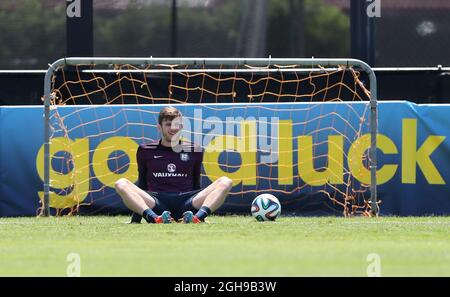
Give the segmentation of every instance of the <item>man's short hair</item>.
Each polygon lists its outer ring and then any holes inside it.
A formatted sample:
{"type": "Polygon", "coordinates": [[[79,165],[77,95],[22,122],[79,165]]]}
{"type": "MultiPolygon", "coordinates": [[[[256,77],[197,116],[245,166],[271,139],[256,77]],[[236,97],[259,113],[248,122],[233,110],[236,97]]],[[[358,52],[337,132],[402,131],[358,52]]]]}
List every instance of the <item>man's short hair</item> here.
{"type": "Polygon", "coordinates": [[[168,120],[170,121],[178,117],[180,117],[182,116],[181,112],[177,109],[173,107],[165,107],[160,111],[158,121],[159,125],[162,125],[162,123],[164,120],[168,120]]]}

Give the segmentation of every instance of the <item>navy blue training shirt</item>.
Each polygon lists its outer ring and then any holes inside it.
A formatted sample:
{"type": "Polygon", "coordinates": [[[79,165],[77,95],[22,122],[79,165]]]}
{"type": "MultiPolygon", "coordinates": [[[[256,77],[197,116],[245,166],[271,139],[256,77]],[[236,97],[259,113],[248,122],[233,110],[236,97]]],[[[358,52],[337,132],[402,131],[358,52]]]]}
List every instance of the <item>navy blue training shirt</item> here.
{"type": "Polygon", "coordinates": [[[180,147],[175,151],[170,147],[161,146],[160,140],[140,145],[137,151],[137,161],[139,177],[138,186],[144,190],[154,192],[162,192],[181,193],[200,189],[200,183],[201,169],[203,157],[203,152],[191,142],[180,142],[180,147]]]}

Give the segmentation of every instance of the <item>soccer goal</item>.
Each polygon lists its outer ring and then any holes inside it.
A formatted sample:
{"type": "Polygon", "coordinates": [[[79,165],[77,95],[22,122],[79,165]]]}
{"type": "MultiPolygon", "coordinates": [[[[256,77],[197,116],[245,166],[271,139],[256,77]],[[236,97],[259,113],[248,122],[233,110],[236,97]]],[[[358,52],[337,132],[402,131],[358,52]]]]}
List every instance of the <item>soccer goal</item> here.
{"type": "Polygon", "coordinates": [[[120,211],[121,202],[114,190],[114,182],[123,176],[132,181],[137,181],[136,151],[139,144],[158,138],[157,121],[159,110],[166,105],[176,106],[182,113],[184,129],[182,137],[201,146],[204,151],[202,181],[203,187],[223,174],[233,179],[233,188],[224,207],[226,211],[249,211],[249,206],[255,195],[268,192],[278,196],[285,209],[311,209],[318,200],[345,216],[378,214],[377,188],[376,184],[377,86],[374,71],[362,61],[351,59],[291,59],[143,58],[64,58],[51,64],[45,76],[45,141],[37,159],[45,164],[38,170],[43,182],[40,213],[44,215],[74,213],[84,209],[92,213],[120,211]]]}

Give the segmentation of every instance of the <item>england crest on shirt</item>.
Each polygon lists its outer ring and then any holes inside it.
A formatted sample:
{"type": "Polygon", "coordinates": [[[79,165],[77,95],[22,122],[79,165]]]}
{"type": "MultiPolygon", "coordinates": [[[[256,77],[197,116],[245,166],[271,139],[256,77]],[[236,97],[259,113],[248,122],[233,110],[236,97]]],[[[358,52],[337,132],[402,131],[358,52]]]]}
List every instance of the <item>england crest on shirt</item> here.
{"type": "Polygon", "coordinates": [[[181,153],[180,156],[181,161],[188,161],[189,159],[189,155],[186,153],[181,153]]]}

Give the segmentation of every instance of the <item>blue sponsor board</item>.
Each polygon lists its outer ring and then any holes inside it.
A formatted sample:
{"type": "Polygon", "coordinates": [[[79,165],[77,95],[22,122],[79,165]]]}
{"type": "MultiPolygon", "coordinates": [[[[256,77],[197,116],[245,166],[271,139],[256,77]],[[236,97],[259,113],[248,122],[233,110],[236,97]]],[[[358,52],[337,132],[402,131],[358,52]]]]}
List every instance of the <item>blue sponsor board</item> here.
{"type": "MultiPolygon", "coordinates": [[[[284,210],[302,215],[343,212],[316,191],[323,189],[345,191],[349,173],[353,171],[352,184],[354,189],[364,189],[368,176],[364,163],[369,130],[368,121],[360,122],[361,117],[369,118],[367,105],[361,103],[285,104],[242,104],[178,105],[185,118],[185,138],[200,144],[206,149],[202,185],[206,186],[220,175],[230,176],[234,182],[233,190],[222,211],[249,212],[249,205],[257,193],[269,191],[275,193],[283,203],[284,210]],[[223,152],[230,144],[233,148],[223,152]]],[[[53,130],[52,170],[63,171],[63,175],[52,174],[52,205],[73,206],[77,198],[82,202],[80,212],[92,214],[125,212],[125,208],[113,188],[114,180],[124,176],[135,182],[137,174],[133,165],[136,146],[146,140],[159,138],[156,126],[160,105],[120,106],[91,107],[85,106],[59,108],[59,115],[64,119],[65,129],[53,130]],[[64,161],[64,139],[71,142],[72,154],[77,154],[77,175],[75,179],[66,179],[75,166],[64,161]]],[[[447,184],[450,179],[450,118],[450,105],[417,105],[405,102],[380,102],[378,121],[378,198],[382,200],[381,213],[387,215],[450,215],[450,190],[447,184]]],[[[27,216],[36,214],[43,188],[42,175],[43,164],[42,153],[44,124],[42,107],[1,107],[0,112],[1,129],[0,148],[0,216],[27,216]]]]}

